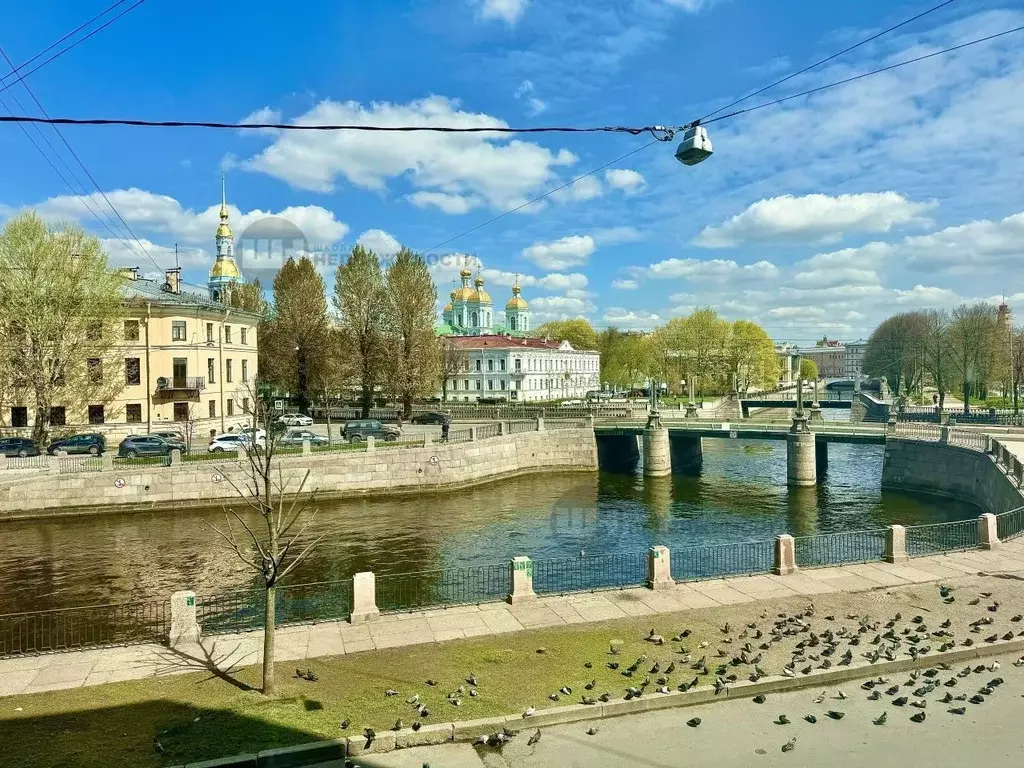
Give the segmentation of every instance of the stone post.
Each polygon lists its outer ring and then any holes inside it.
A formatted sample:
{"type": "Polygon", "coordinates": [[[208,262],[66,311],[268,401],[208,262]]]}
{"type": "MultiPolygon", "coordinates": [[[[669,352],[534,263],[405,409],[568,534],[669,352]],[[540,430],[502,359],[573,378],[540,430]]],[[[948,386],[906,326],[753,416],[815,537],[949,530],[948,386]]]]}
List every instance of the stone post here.
{"type": "Polygon", "coordinates": [[[507,602],[514,605],[520,603],[536,600],[537,596],[533,589],[533,563],[529,557],[519,556],[511,559],[509,566],[509,574],[510,592],[507,597],[507,602]]]}
{"type": "Polygon", "coordinates": [[[302,439],[302,455],[307,456],[311,455],[311,444],[309,439],[302,439]]]}
{"type": "Polygon", "coordinates": [[[948,444],[949,440],[949,427],[944,425],[940,427],[940,436],[939,441],[943,444],[948,444]]]}
{"type": "Polygon", "coordinates": [[[595,425],[595,417],[593,412],[586,417],[586,429],[594,429],[595,425]]]}
{"type": "Polygon", "coordinates": [[[997,520],[995,515],[991,513],[984,513],[978,517],[978,541],[980,548],[988,550],[997,548],[1000,544],[997,531],[997,520]]]}
{"type": "Polygon", "coordinates": [[[423,446],[428,447],[432,444],[433,440],[430,434],[425,433],[423,437],[423,446]]]}
{"type": "Polygon", "coordinates": [[[469,441],[474,442],[478,440],[478,436],[477,427],[470,427],[470,436],[469,441]]]}
{"type": "Polygon", "coordinates": [[[8,461],[8,457],[5,455],[0,455],[0,471],[7,470],[9,466],[8,461]]]}
{"type": "Polygon", "coordinates": [[[777,575],[790,575],[798,570],[796,563],[795,552],[795,540],[791,535],[785,534],[777,536],[775,540],[774,562],[773,573],[777,575]]]}
{"type": "Polygon", "coordinates": [[[498,436],[502,436],[508,433],[507,426],[505,422],[498,422],[497,427],[497,432],[498,436]]]}
{"type": "Polygon", "coordinates": [[[375,452],[375,437],[371,435],[366,437],[366,452],[375,452]]]}
{"type": "Polygon", "coordinates": [[[817,484],[817,459],[815,435],[806,429],[806,421],[797,417],[794,421],[794,425],[791,431],[787,436],[787,485],[791,487],[809,487],[817,484]]]}
{"type": "Polygon", "coordinates": [[[170,628],[168,640],[171,647],[189,643],[199,643],[201,631],[197,621],[196,597],[194,591],[180,591],[172,594],[170,604],[171,613],[170,622],[170,628]]]}
{"type": "Polygon", "coordinates": [[[114,468],[113,460],[114,458],[114,454],[108,452],[101,456],[101,467],[103,471],[112,471],[114,468]]]}
{"type": "Polygon", "coordinates": [[[544,421],[543,417],[538,417],[537,422],[536,431],[545,431],[544,421]]]}
{"type": "Polygon", "coordinates": [[[895,434],[897,422],[896,417],[894,412],[890,406],[888,414],[887,424],[886,429],[887,433],[895,434]]]}
{"type": "Polygon", "coordinates": [[[661,477],[670,475],[672,470],[669,433],[667,428],[660,427],[645,428],[643,432],[643,457],[644,465],[643,472],[645,477],[661,477]]]}
{"type": "Polygon", "coordinates": [[[890,563],[901,563],[909,560],[906,549],[906,530],[904,526],[900,525],[892,525],[887,528],[885,543],[884,560],[890,563]]]}
{"type": "Polygon", "coordinates": [[[181,450],[177,448],[173,448],[170,453],[170,466],[176,466],[181,464],[181,450]]]}
{"type": "Polygon", "coordinates": [[[653,590],[659,590],[673,587],[675,583],[671,576],[670,557],[670,550],[666,546],[651,546],[648,552],[647,587],[653,590]]]}
{"type": "Polygon", "coordinates": [[[371,572],[360,572],[353,575],[352,596],[352,608],[349,619],[351,624],[358,624],[376,619],[379,615],[375,597],[375,574],[371,572]]]}

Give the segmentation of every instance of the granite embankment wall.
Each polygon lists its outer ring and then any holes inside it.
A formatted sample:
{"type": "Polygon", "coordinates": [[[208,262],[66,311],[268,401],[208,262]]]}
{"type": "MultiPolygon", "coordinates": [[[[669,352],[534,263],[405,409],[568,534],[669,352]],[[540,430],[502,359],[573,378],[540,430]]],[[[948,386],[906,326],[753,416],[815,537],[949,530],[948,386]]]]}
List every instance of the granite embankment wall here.
{"type": "Polygon", "coordinates": [[[923,492],[958,498],[973,503],[982,511],[997,514],[1024,506],[1024,497],[1008,476],[1001,470],[992,456],[981,451],[937,442],[890,438],[886,440],[882,477],[882,488],[923,492]]]}
{"type": "MultiPolygon", "coordinates": [[[[307,469],[311,472],[305,489],[317,489],[319,498],[339,498],[446,490],[524,474],[553,471],[596,471],[598,463],[593,429],[575,428],[521,433],[456,444],[434,444],[424,447],[378,447],[370,451],[327,452],[308,456],[283,457],[278,461],[285,479],[291,478],[290,491],[295,489],[307,469]]],[[[238,497],[232,482],[242,488],[249,474],[235,462],[200,461],[169,467],[144,466],[88,473],[41,475],[5,481],[0,474],[0,520],[66,514],[157,510],[211,506],[238,497]]]]}

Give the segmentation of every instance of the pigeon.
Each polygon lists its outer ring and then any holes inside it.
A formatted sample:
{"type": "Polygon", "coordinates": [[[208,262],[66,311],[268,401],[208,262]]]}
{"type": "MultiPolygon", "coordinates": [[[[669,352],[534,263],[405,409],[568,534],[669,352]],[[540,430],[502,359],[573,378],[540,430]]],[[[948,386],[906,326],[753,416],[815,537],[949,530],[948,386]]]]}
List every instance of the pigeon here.
{"type": "Polygon", "coordinates": [[[796,741],[796,737],[794,737],[787,742],[787,743],[782,746],[782,751],[787,752],[792,751],[795,747],[796,741]]]}
{"type": "Polygon", "coordinates": [[[540,741],[541,737],[541,732],[539,728],[534,734],[529,737],[528,742],[528,746],[531,746],[535,744],[540,741]]]}
{"type": "Polygon", "coordinates": [[[817,723],[817,719],[813,714],[809,714],[804,717],[804,718],[808,723],[815,724],[817,723]]]}
{"type": "Polygon", "coordinates": [[[876,690],[867,696],[868,700],[875,701],[880,700],[882,696],[880,691],[876,690]]]}
{"type": "Polygon", "coordinates": [[[973,606],[978,605],[980,602],[980,598],[974,598],[968,602],[968,605],[973,606]]]}
{"type": "Polygon", "coordinates": [[[892,696],[896,695],[899,691],[899,686],[894,685],[885,691],[886,696],[892,696]]]}
{"type": "Polygon", "coordinates": [[[926,718],[926,714],[923,710],[910,717],[910,720],[916,723],[920,723],[924,722],[926,718]]]}
{"type": "Polygon", "coordinates": [[[592,662],[588,661],[584,663],[584,667],[587,669],[591,669],[593,666],[592,662]]]}
{"type": "Polygon", "coordinates": [[[979,695],[974,695],[969,699],[970,703],[975,704],[982,704],[985,700],[983,696],[979,695]]]}
{"type": "Polygon", "coordinates": [[[887,712],[883,710],[883,713],[872,721],[874,725],[882,725],[886,724],[887,720],[887,712]]]}
{"type": "Polygon", "coordinates": [[[836,697],[839,700],[845,700],[849,697],[846,693],[841,690],[839,690],[836,697]]]}
{"type": "Polygon", "coordinates": [[[552,701],[556,702],[560,701],[560,696],[556,693],[551,693],[548,698],[552,701]]]}
{"type": "Polygon", "coordinates": [[[572,690],[571,687],[567,686],[563,686],[563,687],[559,689],[559,692],[564,695],[568,696],[572,694],[572,690]]]}
{"type": "Polygon", "coordinates": [[[896,706],[902,706],[906,705],[908,701],[908,697],[900,697],[893,700],[892,704],[896,706]]]}
{"type": "Polygon", "coordinates": [[[838,720],[842,719],[846,713],[833,710],[828,710],[827,714],[831,719],[838,720]]]}
{"type": "Polygon", "coordinates": [[[921,709],[925,709],[928,702],[924,699],[921,699],[910,702],[911,706],[921,709]]]}
{"type": "MultiPolygon", "coordinates": [[[[584,695],[581,699],[581,703],[585,705],[596,705],[598,702],[594,699],[584,695]]],[[[666,694],[669,690],[665,687],[664,691],[666,694]]]]}
{"type": "Polygon", "coordinates": [[[385,691],[385,696],[390,698],[399,694],[399,691],[393,689],[389,689],[385,691]]]}
{"type": "Polygon", "coordinates": [[[420,698],[419,694],[415,694],[415,695],[408,699],[406,699],[406,703],[414,706],[419,704],[420,698]]]}
{"type": "Polygon", "coordinates": [[[1020,614],[1017,614],[1012,617],[1011,617],[1010,621],[1015,623],[1020,622],[1023,618],[1024,620],[1024,615],[1020,614]]]}
{"type": "Polygon", "coordinates": [[[474,674],[471,673],[466,679],[466,682],[470,685],[474,687],[478,686],[478,681],[474,674]]]}
{"type": "Polygon", "coordinates": [[[758,695],[754,697],[753,698],[753,702],[758,704],[762,704],[766,702],[766,697],[763,695],[758,695]]]}
{"type": "Polygon", "coordinates": [[[827,692],[823,690],[819,696],[814,699],[814,704],[821,704],[825,699],[827,695],[827,692]]]}
{"type": "Polygon", "coordinates": [[[595,679],[585,685],[584,688],[589,691],[594,689],[596,686],[596,679],[595,679]]]}
{"type": "Polygon", "coordinates": [[[689,720],[685,723],[690,727],[695,728],[701,724],[702,720],[698,717],[695,717],[689,720]]]}
{"type": "Polygon", "coordinates": [[[364,729],[363,735],[367,741],[372,741],[376,738],[376,734],[374,729],[368,727],[364,729]]]}
{"type": "Polygon", "coordinates": [[[536,708],[530,705],[523,713],[523,718],[527,718],[535,714],[536,708]]]}
{"type": "Polygon", "coordinates": [[[781,725],[785,725],[790,724],[790,720],[788,718],[785,714],[780,714],[775,722],[776,724],[781,725]]]}
{"type": "Polygon", "coordinates": [[[611,699],[611,695],[607,692],[602,694],[598,697],[600,701],[604,702],[605,703],[609,702],[611,699]]]}
{"type": "Polygon", "coordinates": [[[438,685],[437,681],[436,681],[432,679],[428,679],[425,684],[431,687],[434,687],[438,685]]]}
{"type": "Polygon", "coordinates": [[[947,710],[950,714],[959,715],[964,715],[966,711],[966,708],[961,706],[962,707],[954,707],[947,710]]]}
{"type": "Polygon", "coordinates": [[[618,670],[620,666],[618,662],[609,662],[607,665],[609,669],[613,670],[618,670]]]}
{"type": "Polygon", "coordinates": [[[596,727],[591,727],[586,731],[587,735],[591,736],[596,735],[599,731],[600,730],[596,727]]]}
{"type": "Polygon", "coordinates": [[[154,749],[157,754],[165,754],[165,749],[159,740],[154,736],[153,746],[154,744],[154,749]]]}
{"type": "Polygon", "coordinates": [[[401,719],[397,719],[393,727],[393,730],[398,731],[402,730],[404,726],[403,722],[401,719]]]}

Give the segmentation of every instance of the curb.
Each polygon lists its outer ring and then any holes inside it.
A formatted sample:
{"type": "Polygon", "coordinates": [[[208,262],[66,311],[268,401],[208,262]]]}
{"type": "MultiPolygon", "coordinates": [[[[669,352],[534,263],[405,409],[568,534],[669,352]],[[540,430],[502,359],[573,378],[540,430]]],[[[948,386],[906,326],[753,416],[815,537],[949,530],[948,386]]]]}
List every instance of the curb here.
{"type": "Polygon", "coordinates": [[[759,694],[782,693],[807,688],[823,687],[861,677],[899,673],[946,663],[951,664],[1008,653],[1024,653],[1024,637],[949,651],[932,655],[825,670],[794,678],[774,676],[755,683],[739,681],[717,697],[710,685],[684,692],[676,691],[665,694],[653,694],[627,701],[619,700],[593,705],[576,704],[545,709],[528,718],[517,715],[427,725],[416,731],[409,729],[382,732],[371,742],[356,736],[312,743],[210,761],[191,763],[173,768],[291,768],[334,759],[384,753],[403,748],[475,741],[483,734],[501,729],[522,730],[588,721],[671,708],[693,706],[716,701],[748,698],[759,694]]]}

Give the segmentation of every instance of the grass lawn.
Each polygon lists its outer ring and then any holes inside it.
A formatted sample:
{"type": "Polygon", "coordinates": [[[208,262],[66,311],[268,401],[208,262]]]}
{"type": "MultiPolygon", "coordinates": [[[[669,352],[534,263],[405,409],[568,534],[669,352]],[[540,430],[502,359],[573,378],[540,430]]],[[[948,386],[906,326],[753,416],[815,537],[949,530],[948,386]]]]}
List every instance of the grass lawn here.
{"type": "MultiPolygon", "coordinates": [[[[7,768],[93,766],[162,766],[360,733],[366,725],[384,731],[402,717],[406,727],[419,718],[426,724],[519,713],[529,706],[557,706],[547,696],[567,684],[574,690],[558,704],[578,703],[587,682],[596,678],[595,697],[606,691],[621,699],[626,686],[641,682],[654,659],[662,659],[662,667],[678,655],[679,643],[656,647],[641,638],[653,627],[667,639],[689,626],[694,632],[684,643],[699,655],[697,643],[720,632],[691,613],[531,631],[297,662],[316,671],[318,682],[293,679],[296,662],[278,664],[279,695],[272,700],[247,687],[260,685],[260,667],[242,668],[229,680],[203,672],[0,699],[0,766],[7,768]],[[609,640],[623,639],[622,667],[630,665],[641,653],[652,659],[631,681],[607,668],[609,640]],[[418,692],[431,711],[429,717],[421,719],[405,700],[418,692]],[[462,684],[467,689],[458,708],[445,698],[462,684]],[[479,696],[471,698],[464,678],[477,675],[479,696]],[[165,749],[163,756],[155,753],[154,735],[165,749]],[[347,717],[352,726],[343,733],[338,724],[347,717]],[[400,690],[400,695],[385,697],[388,687],[400,690]],[[438,681],[436,688],[425,685],[427,678],[438,681]]],[[[675,683],[691,679],[695,672],[682,666],[673,676],[675,683]]]]}

